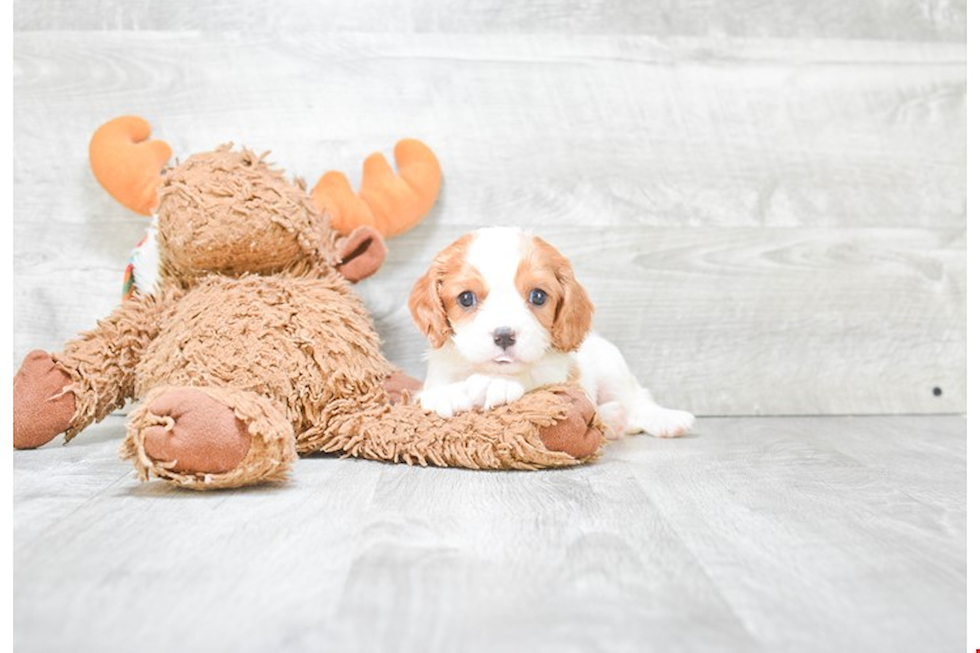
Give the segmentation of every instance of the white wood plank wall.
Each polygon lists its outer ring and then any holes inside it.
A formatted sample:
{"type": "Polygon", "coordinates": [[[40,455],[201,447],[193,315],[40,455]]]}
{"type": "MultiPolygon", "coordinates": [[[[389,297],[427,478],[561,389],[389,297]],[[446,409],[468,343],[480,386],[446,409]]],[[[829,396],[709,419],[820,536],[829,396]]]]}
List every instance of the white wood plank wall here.
{"type": "Polygon", "coordinates": [[[515,223],[531,227],[569,254],[596,302],[598,328],[621,346],[660,401],[706,415],[964,412],[965,408],[965,2],[912,0],[814,3],[753,0],[703,3],[485,0],[294,2],[148,2],[46,0],[14,3],[14,359],[35,347],[54,349],[112,309],[118,299],[121,272],[146,223],[107,198],[87,170],[87,138],[104,119],[137,112],[182,156],[231,140],[265,150],[286,170],[312,180],[331,167],[357,174],[362,157],[409,134],[427,140],[441,157],[447,181],[439,205],[422,227],[390,243],[392,256],[382,273],[362,286],[393,360],[419,375],[424,341],[412,328],[404,299],[431,256],[460,233],[482,224],[515,223]]]}

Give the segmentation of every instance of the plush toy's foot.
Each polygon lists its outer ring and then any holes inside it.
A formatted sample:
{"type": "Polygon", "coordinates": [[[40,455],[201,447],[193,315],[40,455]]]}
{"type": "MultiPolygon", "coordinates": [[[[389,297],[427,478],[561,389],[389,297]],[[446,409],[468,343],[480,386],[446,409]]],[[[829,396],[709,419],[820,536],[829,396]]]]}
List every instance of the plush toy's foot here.
{"type": "Polygon", "coordinates": [[[251,438],[245,424],[236,417],[232,408],[193,388],[179,388],[158,396],[148,407],[148,412],[159,419],[158,423],[152,423],[144,427],[143,432],[145,451],[150,458],[161,461],[173,461],[172,470],[177,472],[220,473],[230,471],[240,464],[250,450],[251,438]]]}
{"type": "Polygon", "coordinates": [[[69,375],[56,364],[48,353],[36,349],[27,355],[13,380],[13,443],[15,448],[20,449],[39,447],[68,429],[75,412],[75,399],[73,393],[65,389],[71,382],[69,375]]]}
{"type": "Polygon", "coordinates": [[[596,421],[596,412],[592,403],[581,390],[571,388],[557,393],[564,397],[570,404],[566,418],[553,425],[541,429],[540,438],[545,447],[550,450],[563,452],[580,459],[590,456],[597,452],[604,442],[604,436],[596,421]]]}
{"type": "Polygon", "coordinates": [[[247,391],[219,388],[158,388],[149,394],[144,404],[131,414],[127,436],[121,451],[123,457],[132,459],[142,480],[148,480],[150,475],[193,489],[204,489],[236,487],[283,479],[295,457],[295,435],[283,411],[267,398],[247,391]]]}

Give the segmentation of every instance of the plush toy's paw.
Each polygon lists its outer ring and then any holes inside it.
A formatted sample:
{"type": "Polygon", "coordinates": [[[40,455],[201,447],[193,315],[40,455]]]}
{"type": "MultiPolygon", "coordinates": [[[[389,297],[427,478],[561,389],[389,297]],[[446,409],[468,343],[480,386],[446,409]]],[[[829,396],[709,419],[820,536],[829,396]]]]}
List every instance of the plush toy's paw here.
{"type": "Polygon", "coordinates": [[[695,423],[695,416],[685,411],[669,409],[654,405],[642,407],[630,416],[628,431],[632,433],[645,432],[658,437],[679,437],[689,432],[695,423]]]}
{"type": "Polygon", "coordinates": [[[289,469],[296,456],[296,434],[283,406],[264,396],[249,390],[215,387],[165,387],[150,389],[145,401],[130,413],[126,437],[119,451],[123,458],[132,460],[140,480],[147,481],[153,476],[181,487],[198,490],[233,488],[285,480],[289,469]]]}
{"type": "Polygon", "coordinates": [[[494,407],[518,400],[524,395],[524,387],[518,382],[510,379],[479,374],[473,374],[465,382],[466,391],[473,406],[482,406],[485,411],[494,407]]]}
{"type": "Polygon", "coordinates": [[[550,451],[562,451],[576,458],[585,458],[595,453],[604,442],[603,433],[594,426],[595,408],[584,392],[576,389],[558,392],[571,403],[566,418],[553,426],[542,428],[540,434],[542,442],[550,451]]]}
{"type": "Polygon", "coordinates": [[[419,393],[419,400],[422,407],[426,412],[433,412],[445,419],[451,418],[454,414],[473,409],[476,405],[468,394],[465,382],[460,382],[424,390],[419,393]]]}
{"type": "Polygon", "coordinates": [[[13,444],[16,449],[34,448],[44,444],[68,429],[75,412],[75,395],[65,389],[71,382],[69,375],[56,364],[47,352],[36,350],[27,355],[13,380],[13,444]]]}
{"type": "Polygon", "coordinates": [[[145,426],[143,432],[146,453],[155,460],[174,463],[171,470],[182,473],[220,473],[235,469],[248,454],[251,438],[244,423],[236,417],[233,409],[201,392],[190,388],[174,389],[159,396],[149,404],[148,411],[158,423],[145,426]]]}

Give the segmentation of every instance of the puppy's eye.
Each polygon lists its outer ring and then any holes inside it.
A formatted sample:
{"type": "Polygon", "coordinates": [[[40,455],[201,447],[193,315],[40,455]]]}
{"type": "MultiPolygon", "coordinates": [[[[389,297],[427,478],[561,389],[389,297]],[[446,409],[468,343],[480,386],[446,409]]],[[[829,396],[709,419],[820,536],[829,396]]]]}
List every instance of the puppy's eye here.
{"type": "Polygon", "coordinates": [[[544,305],[547,300],[548,296],[546,292],[538,288],[536,288],[530,291],[528,300],[532,304],[536,306],[540,306],[544,305]]]}
{"type": "Polygon", "coordinates": [[[458,304],[462,307],[467,308],[474,306],[476,302],[476,298],[475,294],[471,291],[464,291],[458,295],[457,300],[458,304]]]}

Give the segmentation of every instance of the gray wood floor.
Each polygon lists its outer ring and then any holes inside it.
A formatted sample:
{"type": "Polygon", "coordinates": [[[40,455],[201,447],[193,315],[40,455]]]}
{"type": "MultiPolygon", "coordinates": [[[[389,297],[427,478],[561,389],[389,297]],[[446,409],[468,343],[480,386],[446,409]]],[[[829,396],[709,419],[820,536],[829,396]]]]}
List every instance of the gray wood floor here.
{"type": "Polygon", "coordinates": [[[542,473],[493,473],[414,468],[319,456],[299,461],[291,482],[283,487],[195,495],[156,483],[140,485],[115,453],[123,420],[114,417],[67,446],[52,445],[14,456],[14,626],[16,651],[77,652],[204,650],[225,651],[835,651],[943,652],[965,649],[966,537],[966,421],[960,417],[718,418],[701,420],[696,436],[670,441],[640,436],[613,443],[600,463],[577,469],[542,473]]]}

